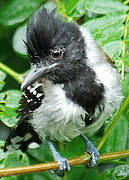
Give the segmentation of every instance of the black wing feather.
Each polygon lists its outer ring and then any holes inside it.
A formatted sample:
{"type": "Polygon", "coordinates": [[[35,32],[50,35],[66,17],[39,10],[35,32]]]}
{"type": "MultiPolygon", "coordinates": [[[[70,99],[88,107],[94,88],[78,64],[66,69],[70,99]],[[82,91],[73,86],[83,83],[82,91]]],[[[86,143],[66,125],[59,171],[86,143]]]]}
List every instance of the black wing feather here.
{"type": "Polygon", "coordinates": [[[22,96],[22,98],[19,103],[20,103],[20,108],[19,106],[18,113],[20,118],[16,125],[12,128],[10,133],[7,139],[4,147],[4,151],[6,151],[12,149],[20,149],[25,152],[28,146],[31,142],[35,142],[39,144],[41,143],[41,141],[39,137],[35,131],[34,130],[32,126],[29,122],[29,121],[32,117],[32,112],[36,109],[41,105],[42,100],[44,97],[43,91],[41,86],[37,86],[35,89],[33,84],[28,91],[28,89],[25,89],[24,93],[22,96]],[[36,91],[36,94],[32,93],[35,91],[36,91]],[[39,94],[40,94],[40,97],[36,95],[39,94]],[[30,90],[33,88],[33,92],[30,90]]]}

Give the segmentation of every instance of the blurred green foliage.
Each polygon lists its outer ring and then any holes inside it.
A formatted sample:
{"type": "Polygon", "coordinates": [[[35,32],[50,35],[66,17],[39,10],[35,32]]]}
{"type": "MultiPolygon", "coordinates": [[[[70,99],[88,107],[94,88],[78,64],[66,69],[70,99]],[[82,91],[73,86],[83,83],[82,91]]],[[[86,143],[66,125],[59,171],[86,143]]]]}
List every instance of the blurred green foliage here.
{"type": "MultiPolygon", "coordinates": [[[[129,33],[128,8],[128,1],[116,0],[59,0],[55,1],[35,0],[0,0],[0,61],[12,69],[16,73],[18,77],[29,69],[29,61],[23,41],[26,40],[25,34],[26,30],[26,25],[29,18],[35,10],[43,6],[50,10],[56,7],[58,8],[58,12],[68,21],[76,21],[81,26],[88,29],[92,34],[97,43],[99,44],[115,63],[117,68],[124,76],[122,83],[123,89],[123,94],[126,99],[129,95],[129,33]],[[125,52],[123,51],[125,46],[125,52]]],[[[9,76],[9,70],[2,71],[1,64],[0,67],[0,118],[1,122],[0,127],[6,130],[5,125],[9,127],[13,127],[18,120],[16,110],[19,105],[18,103],[22,93],[20,91],[20,84],[17,83],[14,76],[9,76]]],[[[100,165],[97,167],[89,169],[82,165],[70,168],[71,170],[63,180],[83,180],[88,179],[101,180],[105,179],[106,180],[129,179],[129,166],[127,160],[116,161],[113,165],[113,162],[109,162],[110,168],[106,168],[106,165],[100,165]]],[[[12,153],[3,153],[3,147],[6,137],[0,136],[0,168],[6,167],[21,166],[29,164],[29,163],[34,164],[42,162],[52,161],[52,157],[47,144],[45,141],[38,149],[28,149],[27,154],[23,153],[20,151],[16,151],[12,153]]],[[[128,147],[128,134],[129,108],[129,104],[126,109],[119,119],[116,126],[112,131],[101,150],[102,153],[124,150],[128,147]]],[[[68,158],[83,154],[85,147],[79,136],[70,143],[64,144],[64,151],[61,151],[61,149],[57,142],[55,144],[62,155],[68,158]]],[[[3,180],[54,180],[59,180],[60,178],[47,172],[37,173],[26,175],[7,177],[1,179],[3,180]]],[[[97,146],[102,136],[95,136],[91,138],[94,143],[97,146]]],[[[105,130],[112,121],[115,113],[104,123],[105,130]]]]}

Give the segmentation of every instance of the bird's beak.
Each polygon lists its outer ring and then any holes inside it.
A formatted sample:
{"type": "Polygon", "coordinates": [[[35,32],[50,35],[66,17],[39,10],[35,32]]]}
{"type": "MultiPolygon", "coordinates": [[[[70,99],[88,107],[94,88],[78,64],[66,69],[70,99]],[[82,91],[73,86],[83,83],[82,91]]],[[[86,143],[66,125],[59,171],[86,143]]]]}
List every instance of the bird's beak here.
{"type": "Polygon", "coordinates": [[[43,65],[40,67],[39,67],[36,65],[34,65],[25,78],[21,86],[21,89],[22,91],[32,84],[37,80],[41,78],[39,77],[42,77],[53,68],[59,64],[55,63],[51,65],[49,65],[43,66],[43,65]]]}

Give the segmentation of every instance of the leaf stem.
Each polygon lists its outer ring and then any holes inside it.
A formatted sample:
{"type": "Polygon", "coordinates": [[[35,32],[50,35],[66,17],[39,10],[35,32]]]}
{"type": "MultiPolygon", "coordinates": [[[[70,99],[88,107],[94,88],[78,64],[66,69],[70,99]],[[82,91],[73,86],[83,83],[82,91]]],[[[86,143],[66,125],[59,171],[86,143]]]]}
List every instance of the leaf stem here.
{"type": "MultiPolygon", "coordinates": [[[[48,163],[42,163],[34,165],[30,165],[21,167],[17,167],[7,168],[0,169],[0,177],[2,177],[16,175],[31,173],[44,171],[49,170],[51,170],[59,168],[59,166],[58,162],[52,162],[48,163]]],[[[125,151],[110,153],[105,154],[101,154],[100,157],[99,162],[108,161],[110,160],[124,158],[129,156],[129,150],[125,150],[125,151]]],[[[68,161],[68,162],[70,166],[82,164],[88,164],[90,161],[87,157],[86,155],[81,155],[83,156],[80,156],[73,158],[69,160],[68,161]]]]}
{"type": "Polygon", "coordinates": [[[21,84],[24,79],[25,76],[27,72],[23,73],[18,73],[13,70],[9,67],[1,62],[0,63],[0,69],[1,69],[7,73],[11,76],[20,84],[21,84]]]}
{"type": "Polygon", "coordinates": [[[126,0],[123,4],[125,5],[129,3],[129,0],[126,0]]]}
{"type": "Polygon", "coordinates": [[[100,150],[106,140],[110,133],[113,128],[117,122],[119,118],[129,103],[129,95],[125,100],[122,106],[119,110],[114,118],[114,119],[110,126],[107,130],[100,142],[97,148],[99,150],[100,150]]]}

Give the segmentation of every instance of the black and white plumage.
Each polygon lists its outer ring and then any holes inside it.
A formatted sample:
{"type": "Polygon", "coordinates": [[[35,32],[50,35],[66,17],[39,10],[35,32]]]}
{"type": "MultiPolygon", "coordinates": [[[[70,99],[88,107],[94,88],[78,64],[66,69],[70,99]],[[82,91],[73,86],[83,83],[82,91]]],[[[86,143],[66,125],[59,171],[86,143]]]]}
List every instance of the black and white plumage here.
{"type": "MultiPolygon", "coordinates": [[[[100,128],[105,120],[115,109],[119,104],[122,98],[120,80],[119,75],[116,70],[109,61],[109,57],[96,45],[89,32],[73,23],[68,23],[64,22],[53,12],[48,13],[44,7],[43,9],[33,15],[28,24],[27,29],[27,40],[26,44],[31,63],[31,69],[22,84],[22,89],[24,92],[22,99],[20,103],[19,113],[21,117],[19,121],[12,131],[6,143],[5,150],[9,147],[20,148],[23,150],[33,141],[39,143],[44,139],[48,139],[51,150],[53,151],[53,147],[51,144],[50,140],[65,141],[69,141],[77,136],[81,135],[83,133],[94,133],[100,128]]],[[[92,165],[95,165],[99,155],[96,153],[96,149],[92,146],[93,151],[92,156],[92,165]],[[94,156],[98,156],[95,161],[94,156]]],[[[69,171],[69,167],[66,159],[64,159],[66,167],[69,171]]],[[[82,136],[88,144],[88,140],[82,136]]],[[[54,157],[57,161],[59,158],[54,157]]]]}

